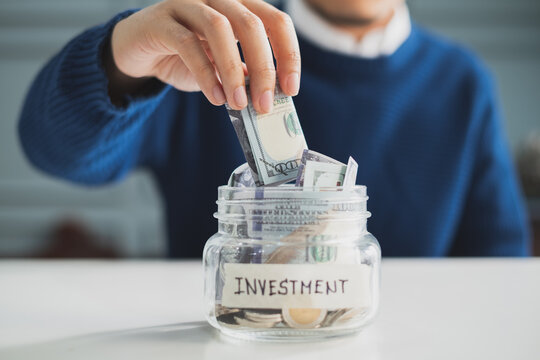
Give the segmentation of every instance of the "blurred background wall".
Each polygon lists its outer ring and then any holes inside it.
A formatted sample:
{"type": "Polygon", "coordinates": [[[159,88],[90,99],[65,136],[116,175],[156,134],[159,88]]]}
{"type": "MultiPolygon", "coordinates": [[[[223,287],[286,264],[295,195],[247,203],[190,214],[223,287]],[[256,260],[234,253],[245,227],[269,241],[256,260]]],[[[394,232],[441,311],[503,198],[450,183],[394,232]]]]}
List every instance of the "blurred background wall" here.
{"type": "MultiPolygon", "coordinates": [[[[123,183],[98,189],[80,188],[51,178],[33,169],[26,161],[19,146],[16,131],[17,120],[26,91],[40,67],[71,38],[86,28],[105,21],[123,9],[143,7],[154,2],[143,0],[1,0],[0,6],[0,257],[15,256],[49,256],[62,253],[73,237],[84,238],[86,242],[82,249],[68,250],[69,255],[85,255],[135,257],[157,257],[165,255],[165,241],[161,203],[151,179],[142,172],[134,173],[123,183]]],[[[540,0],[409,0],[409,6],[414,20],[442,34],[465,44],[481,55],[497,77],[510,144],[515,157],[533,132],[540,132],[540,0]]],[[[528,198],[531,215],[540,221],[540,208],[539,193],[528,198]]]]}

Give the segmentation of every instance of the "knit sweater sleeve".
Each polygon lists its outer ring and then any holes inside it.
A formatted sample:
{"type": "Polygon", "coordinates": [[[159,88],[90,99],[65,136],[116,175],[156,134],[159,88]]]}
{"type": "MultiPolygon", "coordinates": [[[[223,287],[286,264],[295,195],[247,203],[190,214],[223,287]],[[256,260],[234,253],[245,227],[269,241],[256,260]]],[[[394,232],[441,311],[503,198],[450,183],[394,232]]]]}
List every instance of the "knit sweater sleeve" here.
{"type": "Polygon", "coordinates": [[[473,173],[460,226],[452,253],[459,256],[525,256],[530,254],[530,236],[526,218],[526,212],[516,174],[504,134],[502,122],[495,93],[495,87],[491,77],[484,69],[478,78],[474,91],[473,118],[472,122],[478,124],[477,149],[475,156],[473,173]]]}
{"type": "Polygon", "coordinates": [[[123,177],[134,167],[140,165],[147,149],[143,149],[143,127],[152,113],[160,103],[168,89],[165,85],[159,86],[144,97],[128,99],[124,107],[117,107],[111,103],[108,93],[108,80],[102,64],[102,52],[116,23],[135,11],[131,10],[119,14],[105,24],[94,27],[84,32],[72,40],[55,56],[48,62],[35,79],[27,95],[21,114],[18,129],[22,147],[28,159],[38,168],[52,175],[83,184],[94,185],[117,181],[123,177]]]}

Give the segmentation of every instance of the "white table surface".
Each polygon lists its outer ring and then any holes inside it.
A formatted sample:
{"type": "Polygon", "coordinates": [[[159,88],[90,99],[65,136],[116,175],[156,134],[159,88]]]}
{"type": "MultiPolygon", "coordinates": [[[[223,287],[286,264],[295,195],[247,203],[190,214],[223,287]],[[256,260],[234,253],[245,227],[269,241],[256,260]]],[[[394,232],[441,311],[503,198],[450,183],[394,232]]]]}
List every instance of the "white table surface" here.
{"type": "Polygon", "coordinates": [[[205,322],[202,310],[202,268],[200,262],[130,261],[0,261],[0,359],[133,359],[332,359],[505,359],[540,359],[540,259],[518,259],[424,260],[383,260],[381,305],[379,315],[373,324],[357,335],[336,340],[308,343],[262,343],[234,340],[221,335],[205,322]]]}

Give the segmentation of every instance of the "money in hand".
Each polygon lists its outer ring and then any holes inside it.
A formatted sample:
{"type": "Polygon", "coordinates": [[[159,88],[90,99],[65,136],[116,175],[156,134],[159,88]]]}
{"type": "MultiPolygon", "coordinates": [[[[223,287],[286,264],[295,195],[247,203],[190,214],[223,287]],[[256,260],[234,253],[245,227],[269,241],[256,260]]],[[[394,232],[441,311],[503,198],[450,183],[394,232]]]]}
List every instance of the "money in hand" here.
{"type": "Polygon", "coordinates": [[[244,153],[254,181],[257,186],[276,185],[294,180],[297,176],[298,169],[303,151],[307,146],[292,99],[281,91],[278,81],[276,83],[273,112],[266,114],[258,114],[253,107],[249,89],[249,79],[246,79],[246,90],[248,94],[248,106],[241,110],[235,110],[225,104],[244,153]]]}

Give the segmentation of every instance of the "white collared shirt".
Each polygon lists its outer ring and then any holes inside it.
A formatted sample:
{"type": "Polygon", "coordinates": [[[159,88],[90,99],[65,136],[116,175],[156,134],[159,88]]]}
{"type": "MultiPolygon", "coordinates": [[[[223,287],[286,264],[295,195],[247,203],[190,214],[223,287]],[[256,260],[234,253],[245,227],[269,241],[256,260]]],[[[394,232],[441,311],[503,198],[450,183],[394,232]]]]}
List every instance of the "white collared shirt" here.
{"type": "Polygon", "coordinates": [[[348,55],[356,56],[366,58],[374,58],[394,53],[405,41],[408,37],[411,31],[411,22],[409,12],[406,4],[404,3],[396,8],[392,18],[385,27],[375,29],[369,32],[359,41],[353,36],[337,29],[329,24],[323,19],[301,0],[289,0],[285,2],[285,10],[291,17],[295,25],[296,31],[302,36],[313,43],[325,49],[348,55]]]}

